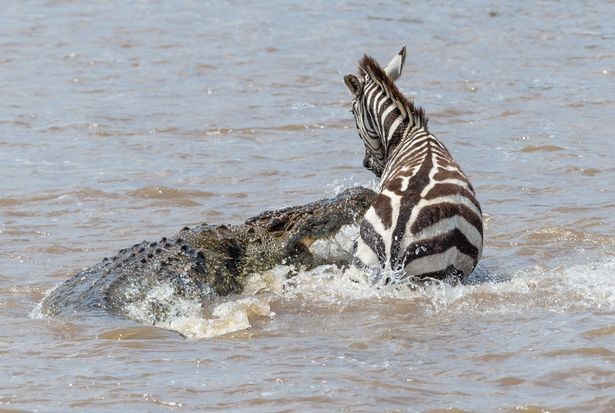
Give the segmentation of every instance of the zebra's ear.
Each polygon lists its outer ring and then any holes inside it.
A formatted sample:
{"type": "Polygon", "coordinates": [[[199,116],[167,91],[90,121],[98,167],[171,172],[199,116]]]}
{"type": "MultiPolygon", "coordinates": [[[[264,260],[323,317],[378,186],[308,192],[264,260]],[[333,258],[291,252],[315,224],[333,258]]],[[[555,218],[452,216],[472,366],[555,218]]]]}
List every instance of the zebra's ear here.
{"type": "Polygon", "coordinates": [[[401,50],[389,63],[384,70],[387,75],[391,80],[396,81],[401,75],[403,67],[405,62],[406,54],[406,45],[401,50]]]}
{"type": "Polygon", "coordinates": [[[360,94],[362,86],[362,82],[355,75],[351,74],[347,74],[344,78],[344,81],[352,97],[355,98],[360,94]]]}

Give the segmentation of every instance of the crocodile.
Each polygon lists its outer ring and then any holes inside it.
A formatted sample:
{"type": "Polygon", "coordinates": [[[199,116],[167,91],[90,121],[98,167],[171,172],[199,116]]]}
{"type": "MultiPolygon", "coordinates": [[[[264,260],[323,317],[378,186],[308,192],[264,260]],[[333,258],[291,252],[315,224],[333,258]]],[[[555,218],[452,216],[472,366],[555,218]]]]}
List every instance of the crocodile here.
{"type": "MultiPolygon", "coordinates": [[[[313,253],[310,249],[314,242],[333,238],[344,226],[357,224],[373,201],[376,193],[363,187],[349,188],[334,198],[262,213],[238,225],[215,225],[203,224],[192,228],[186,227],[173,237],[164,237],[155,242],[143,242],[119,251],[116,255],[78,273],[50,292],[40,304],[41,314],[48,316],[65,316],[90,312],[110,313],[154,325],[172,317],[173,305],[162,300],[148,300],[148,295],[160,285],[169,286],[171,299],[183,299],[199,302],[204,306],[220,297],[241,293],[250,274],[262,272],[281,264],[309,269],[322,264],[328,259],[313,253]],[[145,304],[150,307],[145,312],[148,317],[136,317],[131,309],[145,304]]],[[[340,265],[347,264],[353,258],[351,254],[332,263],[340,265]]]]}

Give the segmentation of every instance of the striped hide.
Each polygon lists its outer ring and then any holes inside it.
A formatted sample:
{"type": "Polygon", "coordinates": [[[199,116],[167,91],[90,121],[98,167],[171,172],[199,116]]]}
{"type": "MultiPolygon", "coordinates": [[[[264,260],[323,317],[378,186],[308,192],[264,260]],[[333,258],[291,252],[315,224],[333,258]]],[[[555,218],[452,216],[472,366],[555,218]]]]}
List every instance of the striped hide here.
{"type": "Polygon", "coordinates": [[[417,107],[400,92],[394,82],[400,77],[405,61],[405,46],[384,69],[372,58],[366,55],[359,61],[359,75],[347,74],[344,79],[352,97],[352,108],[358,132],[365,146],[364,166],[380,178],[377,197],[361,221],[355,256],[360,265],[377,270],[383,283],[396,282],[409,277],[445,279],[454,283],[467,277],[473,270],[481,257],[483,242],[482,213],[471,183],[444,145],[428,129],[428,122],[423,110],[417,107]]]}

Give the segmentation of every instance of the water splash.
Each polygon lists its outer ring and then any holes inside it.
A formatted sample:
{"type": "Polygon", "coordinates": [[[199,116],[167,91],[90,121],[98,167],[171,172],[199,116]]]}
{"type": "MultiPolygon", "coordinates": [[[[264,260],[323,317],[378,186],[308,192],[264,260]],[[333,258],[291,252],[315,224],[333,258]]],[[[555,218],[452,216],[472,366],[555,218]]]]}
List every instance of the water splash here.
{"type": "MultiPolygon", "coordinates": [[[[538,267],[519,271],[502,280],[502,276],[494,273],[476,283],[456,286],[434,280],[427,282],[410,282],[393,286],[375,287],[371,282],[369,274],[356,268],[341,269],[334,265],[323,265],[309,271],[281,265],[260,274],[254,274],[247,281],[243,294],[229,298],[212,306],[209,315],[199,302],[181,299],[173,295],[171,286],[161,286],[152,291],[149,297],[153,303],[163,302],[173,307],[173,314],[157,326],[175,331],[191,339],[209,338],[252,328],[251,319],[259,317],[273,318],[277,315],[271,310],[272,302],[277,301],[308,306],[314,305],[336,313],[350,306],[367,306],[373,303],[380,303],[394,311],[397,306],[406,308],[409,304],[417,315],[434,318],[458,314],[480,317],[487,314],[503,314],[533,312],[538,310],[551,312],[598,311],[615,311],[615,258],[610,258],[598,262],[548,269],[538,267]]],[[[132,318],[148,322],[147,304],[143,303],[130,309],[132,318]]]]}
{"type": "Polygon", "coordinates": [[[271,317],[275,315],[270,309],[269,304],[264,297],[242,295],[205,308],[200,301],[178,297],[175,293],[175,287],[169,284],[163,284],[151,290],[145,300],[132,303],[125,308],[126,313],[129,318],[170,330],[176,331],[188,338],[209,338],[251,328],[250,317],[271,317]],[[156,318],[159,317],[160,308],[165,308],[166,316],[164,320],[156,322],[156,318]],[[208,309],[212,314],[207,315],[208,309]]]}
{"type": "Polygon", "coordinates": [[[265,299],[258,297],[243,297],[237,299],[222,303],[215,306],[212,312],[212,318],[205,318],[200,312],[187,313],[174,317],[169,318],[169,320],[158,325],[161,327],[176,331],[188,338],[193,339],[209,338],[244,330],[251,327],[250,319],[254,317],[274,317],[275,313],[270,310],[269,304],[265,299]]]}
{"type": "MultiPolygon", "coordinates": [[[[129,318],[151,325],[175,331],[190,339],[210,338],[251,328],[253,320],[259,318],[273,318],[277,315],[270,309],[273,302],[280,302],[295,306],[317,306],[326,311],[339,312],[350,306],[357,308],[380,308],[393,314],[411,311],[415,315],[430,318],[467,315],[479,318],[486,315],[545,312],[615,312],[615,257],[605,257],[597,261],[569,266],[561,265],[554,268],[535,267],[518,271],[504,276],[493,271],[488,271],[471,276],[470,283],[455,286],[435,280],[416,282],[411,281],[390,286],[374,286],[372,275],[355,267],[341,269],[335,265],[322,265],[310,270],[281,265],[247,278],[243,294],[228,297],[208,306],[197,300],[178,297],[172,285],[160,285],[150,291],[144,300],[128,305],[126,311],[129,318]],[[162,306],[166,309],[167,317],[161,322],[155,322],[155,315],[162,306]]],[[[353,239],[353,228],[348,228],[339,238],[312,247],[320,256],[329,258],[348,253],[348,239],[353,239]]],[[[31,313],[34,318],[44,318],[39,305],[31,313]]]]}
{"type": "Polygon", "coordinates": [[[476,283],[455,286],[435,280],[424,282],[411,282],[376,288],[371,285],[368,274],[354,268],[343,271],[331,266],[323,266],[307,272],[299,272],[296,277],[286,282],[285,295],[336,306],[343,306],[354,301],[373,300],[388,300],[392,304],[412,302],[425,316],[440,316],[446,313],[463,313],[472,315],[515,313],[539,310],[555,312],[584,311],[590,310],[615,311],[615,258],[606,258],[598,262],[546,269],[539,267],[519,271],[505,277],[493,272],[487,277],[476,283]]]}

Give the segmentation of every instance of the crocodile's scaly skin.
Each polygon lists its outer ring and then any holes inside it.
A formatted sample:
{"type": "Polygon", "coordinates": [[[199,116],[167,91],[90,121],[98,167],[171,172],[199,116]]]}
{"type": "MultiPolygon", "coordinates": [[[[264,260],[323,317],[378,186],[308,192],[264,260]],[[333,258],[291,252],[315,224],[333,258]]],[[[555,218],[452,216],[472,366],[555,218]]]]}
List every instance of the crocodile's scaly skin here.
{"type": "Polygon", "coordinates": [[[170,286],[170,295],[182,299],[194,300],[206,304],[218,297],[242,291],[246,276],[272,268],[281,263],[298,264],[308,268],[320,263],[315,261],[308,248],[312,241],[331,237],[344,225],[358,223],[371,203],[375,195],[373,191],[359,187],[346,190],[335,198],[323,200],[300,206],[265,212],[248,220],[243,225],[210,225],[204,224],[194,228],[185,228],[174,237],[164,238],[156,242],[144,242],[120,251],[117,255],[77,274],[54,290],[42,301],[41,312],[47,315],[64,315],[99,310],[135,318],[129,309],[136,305],[147,305],[151,307],[146,311],[148,320],[140,320],[155,324],[168,318],[172,307],[148,298],[149,294],[161,285],[170,286]]]}

